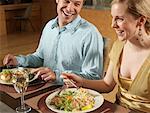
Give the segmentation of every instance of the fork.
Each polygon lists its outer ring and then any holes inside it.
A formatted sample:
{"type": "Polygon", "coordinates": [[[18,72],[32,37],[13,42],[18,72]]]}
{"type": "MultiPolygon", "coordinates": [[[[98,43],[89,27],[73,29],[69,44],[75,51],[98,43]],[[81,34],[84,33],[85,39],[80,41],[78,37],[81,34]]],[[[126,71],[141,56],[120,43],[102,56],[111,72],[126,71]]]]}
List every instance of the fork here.
{"type": "Polygon", "coordinates": [[[67,88],[69,87],[67,85],[63,85],[58,92],[58,94],[59,96],[61,92],[67,88]]]}
{"type": "Polygon", "coordinates": [[[78,89],[79,88],[74,82],[69,79],[64,79],[65,85],[63,85],[58,93],[58,95],[64,90],[67,88],[69,88],[69,86],[73,86],[78,89]]]}
{"type": "Polygon", "coordinates": [[[76,87],[74,88],[79,88],[72,80],[68,79],[64,79],[64,83],[65,82],[67,86],[71,86],[69,85],[76,87]]]}

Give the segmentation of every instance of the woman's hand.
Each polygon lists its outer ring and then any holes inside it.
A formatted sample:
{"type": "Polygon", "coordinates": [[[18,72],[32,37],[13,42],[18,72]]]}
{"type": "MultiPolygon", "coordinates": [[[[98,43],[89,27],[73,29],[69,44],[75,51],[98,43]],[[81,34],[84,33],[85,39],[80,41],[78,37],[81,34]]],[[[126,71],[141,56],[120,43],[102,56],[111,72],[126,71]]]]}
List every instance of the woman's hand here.
{"type": "Polygon", "coordinates": [[[70,84],[66,82],[70,82],[66,79],[70,79],[70,80],[75,82],[75,84],[79,87],[83,86],[83,78],[75,74],[71,73],[67,73],[63,72],[61,75],[61,76],[64,80],[65,84],[70,84]]]}
{"type": "Polygon", "coordinates": [[[37,76],[42,78],[42,80],[49,81],[55,81],[56,80],[56,76],[54,72],[49,68],[45,67],[41,67],[39,68],[33,69],[32,68],[31,73],[36,73],[36,77],[37,76]]]}

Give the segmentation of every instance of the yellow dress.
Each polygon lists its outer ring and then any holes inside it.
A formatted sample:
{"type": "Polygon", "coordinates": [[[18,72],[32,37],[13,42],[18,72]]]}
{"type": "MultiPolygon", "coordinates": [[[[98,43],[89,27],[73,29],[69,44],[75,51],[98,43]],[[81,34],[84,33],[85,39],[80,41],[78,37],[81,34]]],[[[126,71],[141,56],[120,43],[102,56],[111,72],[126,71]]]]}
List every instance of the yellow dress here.
{"type": "Polygon", "coordinates": [[[149,56],[145,61],[141,68],[140,69],[134,80],[129,79],[127,78],[123,78],[120,74],[119,70],[120,66],[120,60],[119,60],[121,56],[124,45],[124,43],[118,40],[113,44],[113,45],[112,49],[109,55],[110,59],[113,63],[114,64],[113,75],[115,80],[118,84],[118,89],[117,98],[116,102],[123,106],[124,106],[131,109],[137,110],[142,112],[146,112],[150,113],[150,54],[149,56]]]}

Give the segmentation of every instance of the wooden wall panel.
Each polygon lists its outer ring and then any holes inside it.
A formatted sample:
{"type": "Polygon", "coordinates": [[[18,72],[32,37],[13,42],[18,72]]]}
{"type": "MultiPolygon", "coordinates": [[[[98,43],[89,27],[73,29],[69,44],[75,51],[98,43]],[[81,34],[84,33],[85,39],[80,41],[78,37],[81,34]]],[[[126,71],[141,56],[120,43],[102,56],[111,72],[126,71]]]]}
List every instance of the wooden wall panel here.
{"type": "Polygon", "coordinates": [[[42,23],[42,27],[51,19],[56,17],[57,13],[56,15],[56,4],[55,0],[41,0],[40,4],[41,2],[41,13],[42,23]]]}
{"type": "Polygon", "coordinates": [[[5,15],[4,10],[0,8],[0,35],[2,35],[6,34],[6,28],[4,28],[6,25],[5,19],[5,15]]]}
{"type": "MultiPolygon", "coordinates": [[[[19,16],[23,15],[26,9],[27,5],[30,5],[28,4],[13,4],[9,5],[0,5],[1,6],[0,9],[0,26],[4,26],[6,27],[7,34],[10,34],[20,31],[20,22],[18,21],[13,20],[15,19],[11,19],[15,16],[19,16]]],[[[40,31],[41,29],[41,11],[40,0],[34,0],[32,4],[32,11],[30,17],[30,19],[34,27],[34,31],[40,31]]],[[[27,24],[27,21],[22,21],[22,27],[25,27],[24,30],[22,28],[22,31],[29,31],[33,31],[33,30],[29,22],[27,24]]],[[[1,33],[0,34],[4,33],[6,34],[6,32],[4,30],[4,28],[0,27],[0,29],[1,33]]]]}
{"type": "MultiPolygon", "coordinates": [[[[40,31],[42,26],[41,19],[42,21],[41,14],[41,6],[40,1],[38,2],[33,2],[32,7],[32,9],[31,18],[30,18],[33,24],[35,31],[40,31]]],[[[30,28],[31,31],[31,26],[28,25],[30,28]]]]}
{"type": "Polygon", "coordinates": [[[111,17],[110,10],[103,10],[89,9],[83,8],[80,14],[81,14],[81,16],[95,25],[104,37],[109,38],[112,40],[115,40],[116,39],[116,35],[114,30],[113,29],[112,27],[111,29],[111,17]]]}

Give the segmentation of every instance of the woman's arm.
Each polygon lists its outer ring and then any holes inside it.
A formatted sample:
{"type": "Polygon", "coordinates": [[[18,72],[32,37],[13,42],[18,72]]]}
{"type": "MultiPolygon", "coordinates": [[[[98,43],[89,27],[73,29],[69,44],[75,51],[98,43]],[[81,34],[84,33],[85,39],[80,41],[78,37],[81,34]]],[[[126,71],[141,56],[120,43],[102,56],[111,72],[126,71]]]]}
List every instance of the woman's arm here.
{"type": "Polygon", "coordinates": [[[82,82],[82,86],[85,87],[90,88],[96,90],[100,92],[109,92],[113,90],[116,84],[113,77],[113,66],[112,62],[110,62],[108,67],[107,72],[103,80],[91,80],[83,79],[82,82]]]}
{"type": "Polygon", "coordinates": [[[75,74],[66,73],[62,73],[62,77],[64,78],[68,78],[71,79],[76,82],[77,85],[80,86],[96,90],[100,92],[108,92],[112,91],[116,84],[113,77],[113,63],[111,62],[110,61],[106,75],[103,80],[90,80],[82,78],[75,74]]]}

